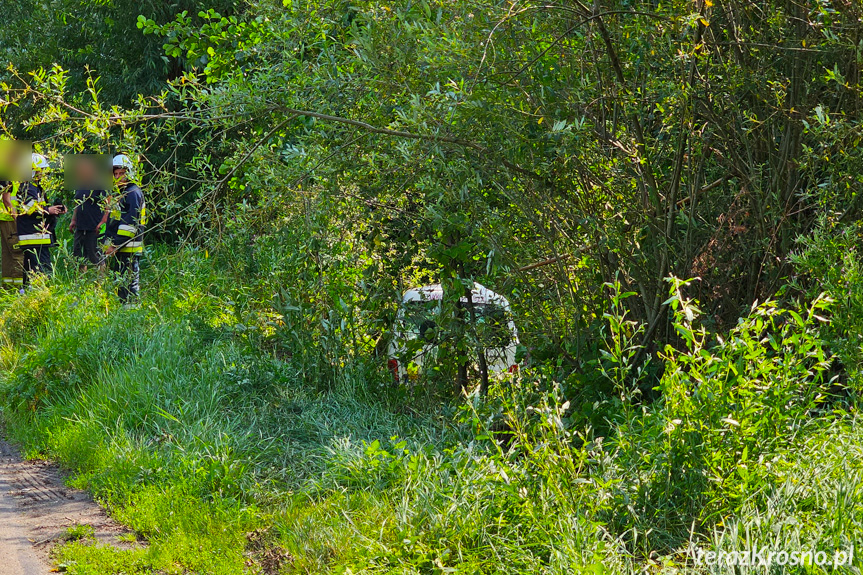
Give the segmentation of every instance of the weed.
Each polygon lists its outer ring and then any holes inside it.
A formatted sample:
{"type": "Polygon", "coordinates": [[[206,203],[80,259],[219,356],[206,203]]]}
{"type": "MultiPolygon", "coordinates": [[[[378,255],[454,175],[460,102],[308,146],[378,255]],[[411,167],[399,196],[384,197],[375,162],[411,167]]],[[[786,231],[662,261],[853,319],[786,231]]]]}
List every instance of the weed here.
{"type": "Polygon", "coordinates": [[[79,524],[77,523],[67,528],[64,534],[63,539],[68,542],[73,541],[95,541],[95,531],[92,525],[86,524],[79,524]]]}

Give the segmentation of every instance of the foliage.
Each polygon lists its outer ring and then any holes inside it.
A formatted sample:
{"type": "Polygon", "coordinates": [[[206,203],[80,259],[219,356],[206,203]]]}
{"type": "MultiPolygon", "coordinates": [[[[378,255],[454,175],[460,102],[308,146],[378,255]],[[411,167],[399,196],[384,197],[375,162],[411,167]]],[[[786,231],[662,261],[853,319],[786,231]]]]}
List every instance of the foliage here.
{"type": "MultiPolygon", "coordinates": [[[[84,93],[88,77],[102,77],[101,99],[109,105],[129,105],[143,95],[160,94],[165,81],[179,76],[186,67],[193,65],[182,58],[170,58],[163,54],[160,42],[129,32],[134,29],[138,15],[143,14],[155,21],[166,23],[182,10],[198,10],[200,2],[174,0],[167,2],[148,0],[115,0],[96,2],[77,0],[61,0],[47,4],[33,0],[18,0],[4,5],[4,21],[0,33],[0,44],[5,48],[2,56],[4,67],[8,64],[26,72],[50,68],[57,65],[72,72],[72,88],[74,93],[84,93]]],[[[237,12],[240,4],[233,0],[217,0],[206,5],[228,14],[237,12]]]]}
{"type": "MultiPolygon", "coordinates": [[[[486,400],[475,394],[462,403],[415,401],[386,391],[360,358],[347,359],[330,386],[320,387],[308,355],[283,352],[291,346],[266,348],[273,329],[256,307],[231,305],[244,288],[215,271],[207,254],[156,252],[171,260],[172,267],[145,282],[150,302],[141,310],[120,310],[111,295],[62,268],[54,283],[0,302],[0,321],[30,316],[27,331],[4,330],[0,395],[10,431],[34,453],[55,458],[75,471],[71,483],[88,488],[149,545],[121,551],[72,540],[56,554],[69,573],[235,573],[275,564],[286,572],[435,572],[567,573],[586,570],[674,572],[694,568],[689,544],[709,549],[740,549],[773,543],[773,528],[807,548],[846,548],[859,535],[857,474],[837,474],[836,469],[857,469],[853,454],[863,449],[855,408],[843,399],[825,395],[828,360],[817,329],[832,304],[822,299],[801,310],[764,302],[722,338],[701,328],[696,304],[681,294],[686,282],[672,282],[670,303],[684,347],[665,350],[660,399],[642,405],[589,384],[570,389],[540,368],[527,370],[510,386],[493,388],[486,400]]],[[[626,318],[610,312],[606,373],[614,375],[615,349],[627,349],[626,318]]],[[[321,335],[297,333],[297,345],[308,344],[321,335]]]]}
{"type": "Polygon", "coordinates": [[[801,271],[797,280],[799,290],[810,296],[813,292],[822,290],[835,300],[834,310],[829,316],[830,322],[822,331],[838,360],[843,362],[843,371],[835,374],[836,384],[856,386],[863,363],[863,352],[859,335],[863,329],[860,320],[863,309],[863,294],[861,290],[861,273],[859,259],[859,223],[847,224],[834,216],[824,215],[820,221],[813,234],[800,238],[800,250],[791,257],[795,265],[801,271]]]}

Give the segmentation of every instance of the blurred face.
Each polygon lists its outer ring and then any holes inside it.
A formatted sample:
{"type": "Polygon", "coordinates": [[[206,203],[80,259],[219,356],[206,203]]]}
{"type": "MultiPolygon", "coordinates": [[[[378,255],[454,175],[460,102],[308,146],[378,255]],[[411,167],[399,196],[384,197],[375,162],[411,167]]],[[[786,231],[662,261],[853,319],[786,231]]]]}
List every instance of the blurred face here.
{"type": "Polygon", "coordinates": [[[31,161],[32,157],[32,143],[21,141],[0,140],[0,180],[11,181],[28,181],[31,176],[32,165],[31,161]]]}
{"type": "MultiPolygon", "coordinates": [[[[88,163],[82,162],[76,166],[76,170],[79,181],[83,183],[90,184],[96,179],[95,171],[93,165],[88,163]]],[[[88,185],[84,187],[91,187],[88,185]]]]}
{"type": "Polygon", "coordinates": [[[111,159],[107,155],[97,154],[67,154],[63,156],[64,176],[64,187],[68,190],[102,190],[109,189],[113,184],[111,159]]]}
{"type": "Polygon", "coordinates": [[[127,180],[127,169],[120,167],[113,167],[113,176],[115,180],[119,183],[125,183],[127,180]]]}

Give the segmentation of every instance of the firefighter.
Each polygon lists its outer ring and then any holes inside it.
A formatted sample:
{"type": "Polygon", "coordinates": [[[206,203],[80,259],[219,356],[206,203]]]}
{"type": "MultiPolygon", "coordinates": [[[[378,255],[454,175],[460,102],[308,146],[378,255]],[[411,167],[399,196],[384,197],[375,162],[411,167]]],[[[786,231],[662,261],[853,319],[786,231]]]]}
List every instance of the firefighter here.
{"type": "Polygon", "coordinates": [[[139,285],[140,281],[139,262],[143,249],[142,227],[145,223],[145,207],[143,193],[140,187],[131,181],[134,179],[134,169],[131,161],[126,155],[118,155],[113,160],[113,176],[120,194],[111,213],[106,232],[109,244],[106,248],[107,255],[112,256],[111,267],[119,276],[118,296],[123,304],[130,305],[136,304],[139,296],[139,285]]]}
{"type": "Polygon", "coordinates": [[[32,280],[33,274],[40,273],[50,276],[52,272],[52,263],[50,253],[52,238],[51,228],[58,215],[66,213],[66,207],[60,204],[52,205],[47,201],[45,191],[41,183],[43,174],[49,167],[48,161],[43,155],[33,153],[32,158],[32,181],[21,184],[18,193],[20,206],[16,220],[19,246],[24,256],[23,267],[24,271],[23,284],[26,288],[32,280]]]}
{"type": "Polygon", "coordinates": [[[10,182],[0,181],[0,219],[0,264],[2,264],[2,286],[6,289],[22,290],[24,273],[23,260],[23,254],[18,245],[18,234],[15,220],[18,214],[18,200],[17,195],[18,185],[10,182]]]}

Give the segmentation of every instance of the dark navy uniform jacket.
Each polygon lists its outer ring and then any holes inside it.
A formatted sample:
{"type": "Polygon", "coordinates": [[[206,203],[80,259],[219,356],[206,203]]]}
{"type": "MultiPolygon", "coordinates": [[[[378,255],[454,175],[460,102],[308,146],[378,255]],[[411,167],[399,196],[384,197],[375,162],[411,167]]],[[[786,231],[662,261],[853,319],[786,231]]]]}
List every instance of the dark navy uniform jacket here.
{"type": "Polygon", "coordinates": [[[44,189],[35,182],[20,183],[18,194],[20,203],[18,216],[16,220],[19,237],[37,234],[50,233],[50,225],[56,218],[45,213],[49,204],[46,198],[44,189]]]}
{"type": "Polygon", "coordinates": [[[131,247],[140,247],[140,235],[141,214],[144,204],[143,192],[136,184],[125,184],[121,189],[122,196],[119,202],[119,214],[113,212],[105,233],[113,245],[121,247],[122,251],[128,251],[135,254],[138,250],[132,251],[131,247]],[[125,245],[128,249],[122,249],[125,245]]]}

